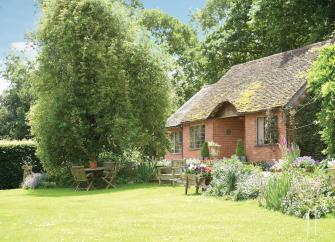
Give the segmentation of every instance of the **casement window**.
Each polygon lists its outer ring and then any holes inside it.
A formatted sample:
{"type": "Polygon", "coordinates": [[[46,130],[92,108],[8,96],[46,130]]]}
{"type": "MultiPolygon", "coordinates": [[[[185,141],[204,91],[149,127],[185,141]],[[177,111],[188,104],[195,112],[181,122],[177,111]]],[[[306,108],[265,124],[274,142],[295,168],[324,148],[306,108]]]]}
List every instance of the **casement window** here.
{"type": "Polygon", "coordinates": [[[205,140],[205,126],[203,125],[197,125],[195,126],[191,126],[190,129],[190,148],[193,149],[200,149],[205,140]]]}
{"type": "Polygon", "coordinates": [[[276,116],[272,116],[270,117],[257,117],[257,145],[274,144],[278,143],[279,134],[278,129],[278,117],[276,116]]]}
{"type": "Polygon", "coordinates": [[[181,130],[177,132],[172,132],[170,135],[170,140],[172,145],[171,148],[171,153],[181,153],[182,151],[183,138],[181,130]]]}

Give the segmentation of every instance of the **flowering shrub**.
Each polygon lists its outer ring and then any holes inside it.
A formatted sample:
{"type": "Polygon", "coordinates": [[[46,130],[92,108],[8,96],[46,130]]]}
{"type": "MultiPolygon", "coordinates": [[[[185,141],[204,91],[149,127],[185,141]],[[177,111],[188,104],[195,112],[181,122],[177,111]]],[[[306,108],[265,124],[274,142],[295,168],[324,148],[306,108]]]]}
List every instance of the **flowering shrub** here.
{"type": "Polygon", "coordinates": [[[315,167],[318,163],[318,162],[311,157],[309,156],[302,156],[304,157],[299,157],[293,161],[292,166],[298,168],[302,168],[306,170],[307,171],[313,171],[315,167]]]}
{"type": "Polygon", "coordinates": [[[330,212],[334,209],[335,197],[331,195],[330,188],[327,176],[310,176],[295,174],[293,180],[292,178],[291,186],[287,194],[283,200],[283,211],[287,214],[294,215],[298,217],[312,217],[319,218],[324,215],[330,212]]]}
{"type": "Polygon", "coordinates": [[[239,200],[251,198],[256,198],[259,192],[260,185],[262,182],[263,177],[262,176],[259,169],[251,165],[246,165],[241,162],[236,155],[229,159],[225,159],[219,162],[214,165],[214,169],[212,174],[213,180],[211,183],[211,187],[207,194],[217,196],[224,196],[228,198],[232,198],[235,200],[239,200]]]}
{"type": "Polygon", "coordinates": [[[247,173],[240,177],[240,178],[236,185],[236,189],[233,193],[233,199],[236,200],[254,199],[257,198],[260,192],[260,189],[267,179],[267,177],[262,175],[260,171],[254,170],[251,174],[247,174],[247,173]]]}
{"type": "Polygon", "coordinates": [[[27,176],[24,180],[22,184],[22,188],[27,189],[35,189],[39,187],[42,183],[44,181],[47,179],[47,175],[42,173],[32,173],[31,175],[27,176]]]}
{"type": "Polygon", "coordinates": [[[285,166],[286,165],[286,161],[284,160],[277,160],[279,161],[275,161],[273,165],[272,167],[271,165],[270,171],[275,172],[281,172],[285,166]]]}

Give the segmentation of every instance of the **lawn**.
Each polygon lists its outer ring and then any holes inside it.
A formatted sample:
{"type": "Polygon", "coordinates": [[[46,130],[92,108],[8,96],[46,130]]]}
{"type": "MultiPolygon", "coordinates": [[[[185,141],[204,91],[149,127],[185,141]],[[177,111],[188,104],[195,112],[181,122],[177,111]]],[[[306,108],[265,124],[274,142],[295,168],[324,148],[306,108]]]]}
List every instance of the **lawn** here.
{"type": "MultiPolygon", "coordinates": [[[[307,221],[270,211],[258,206],[257,201],[235,202],[195,195],[183,196],[183,188],[142,184],[144,185],[130,185],[107,191],[75,192],[70,189],[12,190],[0,191],[0,241],[121,241],[259,241],[307,241],[307,221]]],[[[330,242],[335,240],[335,217],[317,220],[316,239],[314,233],[314,221],[310,221],[310,241],[330,242]]]]}

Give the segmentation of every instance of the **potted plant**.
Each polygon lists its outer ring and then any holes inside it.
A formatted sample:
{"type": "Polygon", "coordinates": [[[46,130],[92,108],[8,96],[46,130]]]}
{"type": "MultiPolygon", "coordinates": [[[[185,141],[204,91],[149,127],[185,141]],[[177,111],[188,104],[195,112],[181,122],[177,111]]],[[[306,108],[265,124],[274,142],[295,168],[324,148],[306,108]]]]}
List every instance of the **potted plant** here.
{"type": "Polygon", "coordinates": [[[203,160],[207,160],[208,159],[210,155],[209,153],[208,142],[204,142],[201,148],[201,155],[203,160]]]}
{"type": "Polygon", "coordinates": [[[95,158],[91,160],[89,164],[89,167],[92,169],[96,169],[97,167],[97,161],[95,158]]]}
{"type": "Polygon", "coordinates": [[[202,186],[204,185],[208,186],[210,184],[211,180],[211,168],[207,166],[204,164],[199,163],[195,164],[191,163],[186,166],[185,175],[185,182],[186,180],[185,189],[185,193],[186,195],[188,189],[191,185],[195,185],[196,189],[196,193],[198,193],[198,189],[202,186]]]}
{"type": "Polygon", "coordinates": [[[238,139],[237,142],[236,150],[236,154],[238,157],[242,162],[246,162],[245,152],[244,149],[244,145],[242,139],[238,139]]]}

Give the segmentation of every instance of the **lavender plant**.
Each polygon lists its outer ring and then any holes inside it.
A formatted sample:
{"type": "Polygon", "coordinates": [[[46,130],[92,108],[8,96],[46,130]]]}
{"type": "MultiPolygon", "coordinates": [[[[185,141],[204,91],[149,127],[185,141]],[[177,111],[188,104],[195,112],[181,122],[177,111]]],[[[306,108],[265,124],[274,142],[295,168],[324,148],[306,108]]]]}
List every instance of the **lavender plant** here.
{"type": "Polygon", "coordinates": [[[22,184],[22,188],[27,189],[35,189],[39,187],[42,183],[43,181],[47,180],[47,175],[43,173],[33,173],[29,175],[28,175],[24,180],[22,184]]]}

